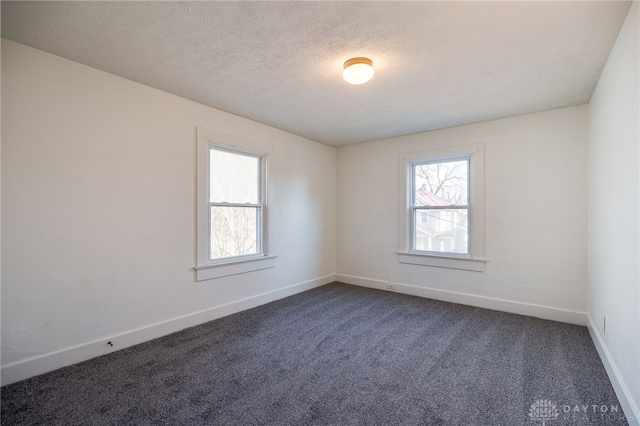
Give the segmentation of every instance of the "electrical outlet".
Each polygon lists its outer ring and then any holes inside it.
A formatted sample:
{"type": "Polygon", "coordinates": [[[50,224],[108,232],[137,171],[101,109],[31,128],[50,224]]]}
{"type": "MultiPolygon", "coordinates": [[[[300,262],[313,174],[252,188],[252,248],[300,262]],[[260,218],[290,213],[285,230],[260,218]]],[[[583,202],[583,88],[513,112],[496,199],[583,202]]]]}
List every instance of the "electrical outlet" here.
{"type": "Polygon", "coordinates": [[[394,290],[394,285],[392,283],[388,283],[386,287],[387,290],[394,290]]]}
{"type": "Polygon", "coordinates": [[[606,332],[606,316],[603,315],[602,320],[602,333],[605,334],[606,332]]]}
{"type": "Polygon", "coordinates": [[[388,278],[388,282],[386,286],[386,289],[389,290],[394,290],[394,285],[395,277],[393,274],[389,274],[388,278]]]}

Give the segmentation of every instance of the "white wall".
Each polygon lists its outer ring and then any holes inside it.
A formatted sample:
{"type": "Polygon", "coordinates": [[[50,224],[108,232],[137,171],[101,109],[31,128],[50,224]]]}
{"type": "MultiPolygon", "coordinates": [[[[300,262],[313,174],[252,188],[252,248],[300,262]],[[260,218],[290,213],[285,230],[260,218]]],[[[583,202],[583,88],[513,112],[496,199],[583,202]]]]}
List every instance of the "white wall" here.
{"type": "Polygon", "coordinates": [[[587,128],[588,107],[579,106],[343,147],[337,153],[338,194],[337,259],[337,280],[384,289],[391,274],[396,291],[456,302],[584,324],[587,299],[587,128]],[[486,272],[474,272],[398,263],[396,252],[398,248],[398,154],[407,152],[478,143],[485,143],[486,238],[486,272]]]}
{"type": "Polygon", "coordinates": [[[3,39],[2,52],[2,379],[4,384],[114,350],[332,281],[335,273],[335,149],[96,70],[3,39]],[[270,234],[278,256],[276,268],[199,283],[194,280],[195,251],[196,125],[276,146],[270,177],[273,227],[270,234]],[[105,344],[112,339],[113,349],[105,344]]]}
{"type": "Polygon", "coordinates": [[[640,24],[640,3],[634,2],[598,82],[590,104],[589,153],[589,315],[591,332],[627,415],[635,412],[635,424],[640,424],[640,174],[640,24]],[[606,329],[601,322],[606,315],[606,329]]]}

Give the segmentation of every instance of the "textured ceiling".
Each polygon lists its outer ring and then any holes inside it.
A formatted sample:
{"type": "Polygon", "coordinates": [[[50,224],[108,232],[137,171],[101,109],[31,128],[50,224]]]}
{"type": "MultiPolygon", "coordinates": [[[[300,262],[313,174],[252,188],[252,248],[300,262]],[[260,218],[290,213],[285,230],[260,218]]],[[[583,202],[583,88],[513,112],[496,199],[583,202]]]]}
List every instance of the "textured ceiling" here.
{"type": "Polygon", "coordinates": [[[134,2],[3,2],[1,36],[123,77],[333,146],[337,146],[584,103],[588,102],[596,82],[632,2],[599,1],[573,2],[134,2]],[[374,60],[375,77],[366,85],[352,86],[341,79],[342,63],[353,56],[366,56],[374,60]]]}

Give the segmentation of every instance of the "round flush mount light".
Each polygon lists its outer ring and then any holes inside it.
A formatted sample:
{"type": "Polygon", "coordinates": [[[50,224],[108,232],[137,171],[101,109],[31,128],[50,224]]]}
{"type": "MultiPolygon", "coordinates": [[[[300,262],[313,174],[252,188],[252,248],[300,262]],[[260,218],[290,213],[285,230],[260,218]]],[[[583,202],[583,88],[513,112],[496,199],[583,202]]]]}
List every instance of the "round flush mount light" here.
{"type": "Polygon", "coordinates": [[[348,83],[356,85],[362,84],[368,82],[374,74],[373,64],[370,59],[362,57],[357,57],[347,60],[344,64],[343,77],[348,83]]]}

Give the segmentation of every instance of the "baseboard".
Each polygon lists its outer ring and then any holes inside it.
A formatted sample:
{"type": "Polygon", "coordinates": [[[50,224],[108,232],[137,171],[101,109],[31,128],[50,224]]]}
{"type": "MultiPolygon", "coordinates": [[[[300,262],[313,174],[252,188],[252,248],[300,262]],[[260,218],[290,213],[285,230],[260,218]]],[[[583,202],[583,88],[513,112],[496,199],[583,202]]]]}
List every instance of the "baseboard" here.
{"type": "Polygon", "coordinates": [[[602,362],[608,375],[620,403],[625,414],[626,419],[630,426],[640,426],[640,410],[633,398],[610,353],[603,338],[589,313],[587,313],[588,323],[587,327],[602,362]]]}
{"type": "Polygon", "coordinates": [[[587,325],[586,313],[568,310],[501,299],[444,290],[412,285],[393,282],[393,290],[388,290],[388,282],[384,281],[347,275],[335,274],[336,281],[354,285],[383,290],[392,291],[399,293],[472,306],[529,316],[556,321],[580,325],[587,325]]]}
{"type": "Polygon", "coordinates": [[[1,367],[1,384],[6,385],[67,366],[151,340],[160,337],[194,326],[255,307],[330,283],[335,281],[335,275],[331,274],[311,280],[225,304],[146,326],[71,347],[7,365],[1,367]],[[106,342],[111,342],[112,347],[106,342]]]}

